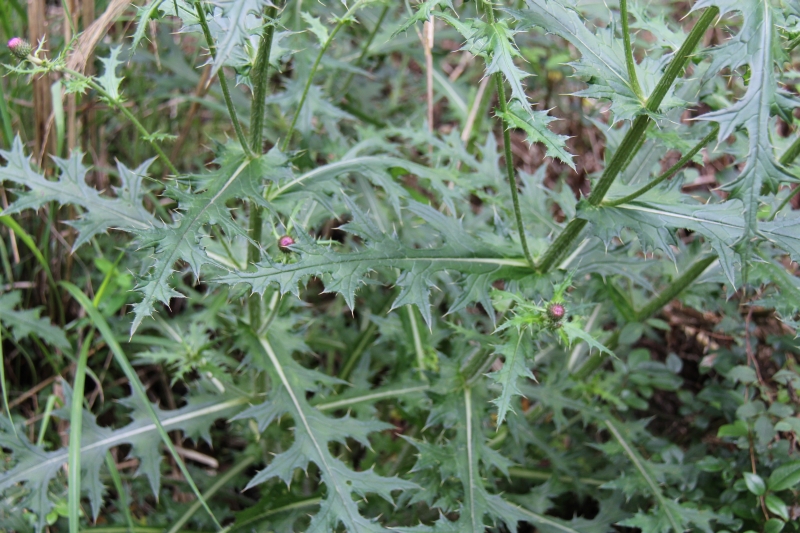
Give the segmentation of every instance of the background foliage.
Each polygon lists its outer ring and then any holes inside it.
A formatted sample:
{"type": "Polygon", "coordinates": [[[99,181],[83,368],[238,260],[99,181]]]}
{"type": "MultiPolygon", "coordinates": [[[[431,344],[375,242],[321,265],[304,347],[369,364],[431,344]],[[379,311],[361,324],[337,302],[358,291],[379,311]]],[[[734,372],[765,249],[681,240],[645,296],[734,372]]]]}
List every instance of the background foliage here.
{"type": "Polygon", "coordinates": [[[797,208],[797,73],[800,7],[794,0],[607,3],[569,0],[388,2],[379,0],[319,2],[252,0],[191,0],[10,2],[0,5],[3,35],[30,35],[34,50],[4,49],[0,99],[2,207],[0,238],[0,376],[4,414],[0,419],[0,529],[7,531],[281,531],[416,532],[797,531],[800,503],[798,339],[800,230],[797,208]]]}

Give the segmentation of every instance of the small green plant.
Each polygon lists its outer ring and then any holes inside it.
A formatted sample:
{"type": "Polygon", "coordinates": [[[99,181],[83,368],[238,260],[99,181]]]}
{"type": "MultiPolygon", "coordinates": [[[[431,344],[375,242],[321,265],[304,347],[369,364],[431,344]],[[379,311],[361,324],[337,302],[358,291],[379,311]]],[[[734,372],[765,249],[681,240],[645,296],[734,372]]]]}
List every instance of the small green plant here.
{"type": "Polygon", "coordinates": [[[563,0],[390,2],[383,0],[320,2],[252,0],[151,0],[139,6],[133,23],[92,41],[93,26],[81,34],[64,2],[64,36],[30,44],[10,32],[22,30],[23,5],[13,0],[0,11],[8,41],[0,106],[3,133],[0,253],[0,362],[4,415],[0,420],[0,531],[103,532],[206,531],[413,532],[800,531],[800,417],[798,354],[800,218],[794,209],[800,141],[796,134],[798,5],[776,1],[590,4],[563,0]],[[43,98],[28,82],[50,79],[55,151],[21,100],[43,98]],[[97,64],[81,68],[88,41],[97,45],[97,64]]]}

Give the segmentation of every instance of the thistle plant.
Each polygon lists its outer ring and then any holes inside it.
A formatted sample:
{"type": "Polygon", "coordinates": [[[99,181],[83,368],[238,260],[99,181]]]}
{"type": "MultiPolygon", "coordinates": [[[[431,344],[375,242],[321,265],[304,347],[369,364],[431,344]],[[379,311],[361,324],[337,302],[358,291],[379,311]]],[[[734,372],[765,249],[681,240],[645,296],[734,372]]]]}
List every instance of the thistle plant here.
{"type": "MultiPolygon", "coordinates": [[[[795,121],[799,8],[779,1],[577,4],[561,0],[527,0],[509,3],[427,0],[403,5],[381,0],[318,2],[251,0],[153,0],[141,3],[131,26],[109,27],[88,69],[74,66],[96,26],[63,41],[52,35],[35,49],[18,36],[8,40],[2,103],[0,275],[0,367],[4,416],[0,418],[0,531],[205,531],[414,532],[798,531],[798,343],[800,219],[794,211],[799,147],[795,121]],[[70,123],[73,143],[64,153],[33,152],[27,140],[41,134],[21,101],[30,98],[29,80],[52,79],[54,134],[62,147],[70,123]]],[[[2,31],[22,30],[21,6],[16,10],[2,31]]],[[[65,6],[61,25],[74,21],[65,6]]]]}

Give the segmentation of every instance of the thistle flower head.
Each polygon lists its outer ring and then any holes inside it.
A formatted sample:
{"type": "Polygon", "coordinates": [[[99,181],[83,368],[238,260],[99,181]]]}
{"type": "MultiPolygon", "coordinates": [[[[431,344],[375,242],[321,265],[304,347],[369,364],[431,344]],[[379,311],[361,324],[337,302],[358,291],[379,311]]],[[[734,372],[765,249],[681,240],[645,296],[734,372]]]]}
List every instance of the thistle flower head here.
{"type": "Polygon", "coordinates": [[[278,246],[281,251],[285,253],[289,253],[291,251],[289,247],[295,243],[295,241],[292,237],[288,235],[283,235],[285,236],[280,237],[278,241],[278,246]]]}
{"type": "Polygon", "coordinates": [[[21,38],[17,37],[14,37],[9,40],[7,44],[9,49],[14,56],[21,60],[26,58],[32,51],[32,47],[28,42],[21,38]]]}
{"type": "Polygon", "coordinates": [[[565,317],[566,313],[566,309],[562,304],[558,303],[551,303],[547,308],[547,312],[548,318],[552,321],[557,322],[561,320],[565,317]]]}

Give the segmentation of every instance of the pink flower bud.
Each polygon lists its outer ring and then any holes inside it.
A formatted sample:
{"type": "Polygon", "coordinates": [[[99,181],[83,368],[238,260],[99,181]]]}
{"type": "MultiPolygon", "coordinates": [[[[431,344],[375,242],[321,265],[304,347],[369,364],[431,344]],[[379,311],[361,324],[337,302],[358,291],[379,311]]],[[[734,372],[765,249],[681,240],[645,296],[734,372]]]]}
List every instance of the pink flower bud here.
{"type": "Polygon", "coordinates": [[[8,42],[8,47],[13,55],[19,59],[25,59],[32,52],[32,48],[30,44],[26,41],[18,37],[12,37],[8,42]]]}
{"type": "Polygon", "coordinates": [[[565,317],[566,313],[566,309],[562,304],[558,303],[553,303],[548,306],[547,311],[548,318],[552,321],[557,322],[561,320],[565,317]]]}
{"type": "Polygon", "coordinates": [[[289,247],[295,244],[295,240],[289,235],[285,235],[279,238],[278,245],[279,249],[284,253],[290,253],[291,251],[289,247]]]}

